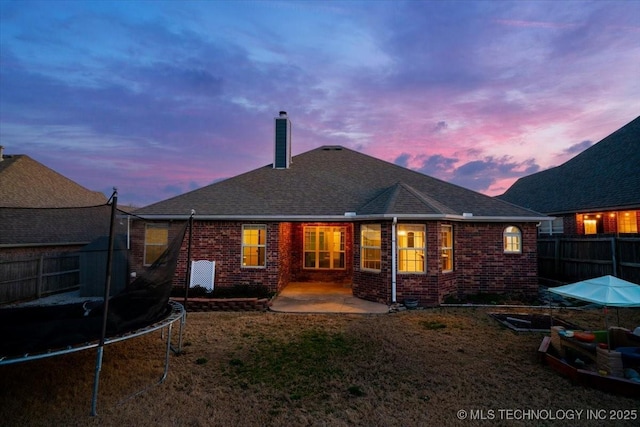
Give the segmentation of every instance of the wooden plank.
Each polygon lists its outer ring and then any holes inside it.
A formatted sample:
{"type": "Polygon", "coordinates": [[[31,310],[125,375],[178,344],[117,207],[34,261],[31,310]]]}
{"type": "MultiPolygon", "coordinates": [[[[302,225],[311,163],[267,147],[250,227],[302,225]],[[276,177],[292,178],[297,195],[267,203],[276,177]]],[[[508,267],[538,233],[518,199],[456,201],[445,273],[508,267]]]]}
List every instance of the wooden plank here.
{"type": "Polygon", "coordinates": [[[551,341],[551,337],[547,336],[545,336],[542,341],[538,349],[538,352],[541,353],[545,353],[548,351],[551,341]]]}

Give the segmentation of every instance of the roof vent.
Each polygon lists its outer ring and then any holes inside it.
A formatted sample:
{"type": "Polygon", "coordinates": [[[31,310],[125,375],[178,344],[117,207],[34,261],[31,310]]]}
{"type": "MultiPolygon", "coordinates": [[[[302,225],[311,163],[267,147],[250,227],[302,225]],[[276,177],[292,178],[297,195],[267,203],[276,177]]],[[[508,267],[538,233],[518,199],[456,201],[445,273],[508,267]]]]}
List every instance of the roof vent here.
{"type": "Polygon", "coordinates": [[[291,123],[287,115],[286,111],[279,111],[279,117],[275,117],[275,133],[274,156],[273,168],[280,169],[284,169],[289,168],[291,161],[291,123]]]}

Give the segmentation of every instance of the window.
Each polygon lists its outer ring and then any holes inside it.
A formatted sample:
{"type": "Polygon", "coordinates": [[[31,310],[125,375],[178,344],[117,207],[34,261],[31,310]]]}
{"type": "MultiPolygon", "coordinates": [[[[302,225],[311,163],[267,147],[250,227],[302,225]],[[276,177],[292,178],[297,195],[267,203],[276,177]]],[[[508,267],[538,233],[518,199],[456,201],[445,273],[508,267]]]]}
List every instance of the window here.
{"type": "Polygon", "coordinates": [[[345,269],[345,227],[308,226],[304,228],[304,268],[315,269],[345,269]]]}
{"type": "Polygon", "coordinates": [[[243,225],[242,232],[242,267],[266,267],[266,225],[243,225]]]}
{"type": "Polygon", "coordinates": [[[425,273],[425,228],[421,225],[398,225],[397,230],[398,264],[398,271],[405,273],[425,273]]]}
{"type": "Polygon", "coordinates": [[[563,217],[558,217],[552,221],[542,221],[538,229],[538,235],[545,235],[564,234],[563,217]]]}
{"type": "MultiPolygon", "coordinates": [[[[604,233],[605,229],[605,222],[601,213],[595,214],[586,214],[582,215],[582,219],[584,231],[584,235],[599,234],[604,233]]],[[[580,215],[577,215],[577,220],[580,221],[580,215]]],[[[615,226],[611,225],[611,229],[615,226]]]]}
{"type": "Polygon", "coordinates": [[[363,269],[374,270],[381,270],[381,227],[378,223],[373,225],[362,225],[361,230],[361,265],[363,269]]]}
{"type": "Polygon", "coordinates": [[[146,224],[145,233],[144,258],[144,265],[152,265],[168,247],[168,224],[146,224]]]}
{"type": "Polygon", "coordinates": [[[522,250],[521,245],[521,233],[520,229],[514,226],[509,226],[504,229],[503,235],[504,243],[504,253],[521,253],[522,250]]]}
{"type": "Polygon", "coordinates": [[[448,272],[453,271],[453,250],[452,225],[442,225],[440,233],[441,235],[441,267],[443,272],[448,272]]]}
{"type": "Polygon", "coordinates": [[[638,233],[638,229],[636,215],[636,211],[632,211],[628,212],[618,212],[618,233],[638,233]]]}
{"type": "Polygon", "coordinates": [[[594,219],[584,219],[584,230],[586,235],[591,234],[597,234],[597,221],[594,219]]]}

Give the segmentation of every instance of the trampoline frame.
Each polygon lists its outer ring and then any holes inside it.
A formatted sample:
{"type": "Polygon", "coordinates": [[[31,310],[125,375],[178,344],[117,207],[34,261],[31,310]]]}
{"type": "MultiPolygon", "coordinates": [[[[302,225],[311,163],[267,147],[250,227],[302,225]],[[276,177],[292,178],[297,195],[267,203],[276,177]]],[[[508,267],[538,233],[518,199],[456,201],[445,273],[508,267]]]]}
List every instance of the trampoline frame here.
{"type": "MultiPolygon", "coordinates": [[[[0,356],[0,366],[57,356],[93,348],[97,348],[97,356],[95,366],[94,382],[92,398],[91,416],[97,415],[97,401],[99,386],[99,379],[102,365],[104,346],[144,335],[161,329],[164,338],[164,329],[168,328],[163,374],[157,382],[132,395],[134,396],[140,394],[150,387],[162,383],[167,377],[169,366],[169,360],[171,349],[178,355],[182,350],[182,342],[183,330],[186,320],[186,303],[187,297],[185,292],[185,306],[174,301],[168,300],[168,305],[171,309],[165,318],[149,325],[112,337],[106,337],[107,332],[113,251],[114,247],[114,234],[118,195],[117,189],[115,187],[110,199],[111,205],[109,240],[109,247],[107,253],[105,285],[103,303],[102,330],[99,338],[83,344],[70,345],[65,348],[58,348],[31,354],[27,353],[21,356],[0,356]],[[180,320],[180,326],[177,350],[173,349],[171,343],[173,323],[180,320]]],[[[189,223],[190,231],[189,251],[187,265],[190,260],[191,238],[191,230],[195,211],[192,209],[189,223]]]]}
{"type": "MultiPolygon", "coordinates": [[[[183,305],[174,301],[169,300],[168,304],[171,308],[169,315],[163,319],[147,326],[113,337],[105,337],[104,341],[104,345],[112,344],[130,339],[135,338],[160,330],[164,339],[165,328],[167,331],[166,343],[163,372],[159,380],[148,387],[161,384],[168,376],[170,352],[173,351],[175,355],[181,353],[182,349],[182,342],[184,326],[186,321],[186,311],[183,305]],[[177,348],[173,347],[171,341],[173,324],[180,320],[179,328],[177,348]]],[[[99,339],[90,342],[65,348],[14,357],[4,357],[0,358],[0,366],[13,364],[36,360],[63,355],[94,348],[98,348],[98,352],[102,350],[99,339]]],[[[101,356],[96,360],[96,374],[94,391],[92,401],[92,415],[96,415],[96,406],[98,390],[97,386],[99,374],[101,367],[101,356]]],[[[137,395],[148,388],[134,394],[137,395]]]]}

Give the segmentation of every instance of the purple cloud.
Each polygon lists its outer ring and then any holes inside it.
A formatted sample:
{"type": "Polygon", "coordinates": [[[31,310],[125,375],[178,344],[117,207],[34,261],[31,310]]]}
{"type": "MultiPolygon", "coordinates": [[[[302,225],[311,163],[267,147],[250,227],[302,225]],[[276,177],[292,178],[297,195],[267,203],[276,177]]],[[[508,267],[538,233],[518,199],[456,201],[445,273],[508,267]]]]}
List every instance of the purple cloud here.
{"type": "Polygon", "coordinates": [[[116,185],[124,202],[145,205],[271,163],[273,118],[281,110],[287,110],[293,122],[293,154],[327,144],[339,144],[489,194],[499,194],[519,176],[553,166],[631,121],[640,109],[640,87],[635,83],[640,62],[640,28],[634,19],[640,12],[639,2],[597,2],[563,3],[527,1],[483,2],[228,2],[25,2],[0,2],[0,139],[8,154],[27,154],[86,187],[107,193],[116,185]]]}
{"type": "Polygon", "coordinates": [[[563,150],[562,153],[568,155],[574,155],[579,153],[585,150],[594,144],[592,141],[586,140],[579,143],[575,144],[572,145],[563,150]]]}

